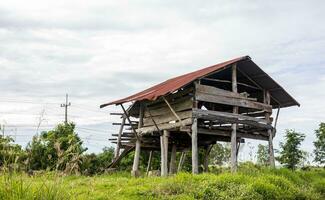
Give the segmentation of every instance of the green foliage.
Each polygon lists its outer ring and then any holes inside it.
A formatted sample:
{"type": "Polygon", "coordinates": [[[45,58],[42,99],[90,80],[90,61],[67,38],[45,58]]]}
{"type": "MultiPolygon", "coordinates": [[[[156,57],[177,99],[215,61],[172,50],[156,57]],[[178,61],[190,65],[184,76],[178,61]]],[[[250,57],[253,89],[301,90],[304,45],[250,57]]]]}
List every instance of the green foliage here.
{"type": "Polygon", "coordinates": [[[226,144],[216,143],[211,150],[210,154],[209,163],[213,164],[214,165],[222,165],[229,162],[230,156],[231,151],[229,145],[226,144]]]}
{"type": "Polygon", "coordinates": [[[108,165],[112,162],[114,155],[114,149],[111,147],[109,148],[105,147],[102,152],[97,155],[93,153],[91,154],[87,154],[82,156],[81,172],[85,175],[92,175],[105,172],[105,171],[108,167],[108,165]]]}
{"type": "Polygon", "coordinates": [[[8,170],[6,169],[13,170],[18,170],[23,168],[24,166],[24,161],[26,158],[26,154],[23,150],[20,145],[16,144],[14,144],[14,142],[13,138],[8,136],[4,137],[1,134],[0,139],[0,167],[4,170],[8,170]]]}
{"type": "Polygon", "coordinates": [[[268,145],[264,145],[260,144],[258,145],[257,156],[257,163],[264,166],[268,165],[269,161],[269,149],[268,145]]]}
{"type": "Polygon", "coordinates": [[[281,147],[280,156],[276,158],[279,162],[285,166],[290,169],[296,169],[297,165],[303,160],[305,153],[305,152],[300,149],[299,150],[302,141],[304,140],[305,136],[306,135],[293,131],[295,130],[286,130],[286,136],[285,134],[286,142],[284,143],[280,142],[280,149],[281,147]]]}
{"type": "Polygon", "coordinates": [[[314,141],[314,145],[315,147],[314,151],[315,157],[314,161],[321,164],[325,164],[325,123],[320,123],[319,128],[320,129],[315,130],[316,137],[316,141],[314,141]]]}
{"type": "Polygon", "coordinates": [[[65,124],[60,124],[52,130],[46,132],[42,132],[40,136],[34,136],[32,142],[28,144],[26,150],[28,154],[28,163],[29,169],[34,170],[42,170],[46,169],[51,170],[63,170],[68,173],[77,173],[80,171],[81,157],[82,153],[88,149],[82,148],[82,142],[76,133],[74,132],[75,126],[73,123],[69,123],[65,124]]]}

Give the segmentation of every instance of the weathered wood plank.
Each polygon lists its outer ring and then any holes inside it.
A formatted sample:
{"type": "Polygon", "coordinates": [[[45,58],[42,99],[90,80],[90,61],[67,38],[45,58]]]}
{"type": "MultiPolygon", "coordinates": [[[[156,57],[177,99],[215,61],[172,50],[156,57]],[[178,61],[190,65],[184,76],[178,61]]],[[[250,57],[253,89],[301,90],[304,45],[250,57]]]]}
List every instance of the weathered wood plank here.
{"type": "MultiPolygon", "coordinates": [[[[169,123],[159,124],[158,126],[159,130],[167,130],[179,127],[183,124],[186,125],[190,125],[192,123],[192,119],[191,118],[187,118],[187,119],[182,120],[182,124],[179,122],[173,123],[169,123]]],[[[143,135],[147,133],[151,133],[158,130],[157,129],[155,126],[147,126],[149,127],[145,127],[138,129],[137,128],[137,132],[141,135],[143,135]]]]}
{"type": "Polygon", "coordinates": [[[256,118],[247,116],[244,116],[240,114],[228,113],[216,111],[203,110],[199,109],[193,109],[193,116],[201,119],[212,120],[218,120],[223,122],[244,124],[261,128],[270,129],[273,127],[269,124],[267,124],[267,121],[263,119],[256,118]]]}
{"type": "MultiPolygon", "coordinates": [[[[192,92],[193,92],[194,88],[192,87],[188,88],[187,88],[183,90],[179,90],[178,92],[171,94],[170,94],[164,97],[169,101],[174,100],[176,100],[182,98],[183,98],[183,96],[188,94],[192,92]]],[[[163,99],[158,99],[155,101],[149,102],[148,101],[147,106],[152,107],[158,107],[162,105],[163,105],[163,99]]]]}
{"type": "MultiPolygon", "coordinates": [[[[238,131],[237,132],[237,137],[252,139],[268,141],[268,136],[265,136],[266,132],[261,132],[245,133],[238,131]]],[[[202,128],[199,128],[198,131],[199,134],[213,135],[220,136],[231,137],[231,129],[230,131],[218,130],[214,130],[202,128]]]]}
{"type": "MultiPolygon", "coordinates": [[[[179,99],[180,100],[170,102],[170,104],[175,111],[177,112],[185,110],[188,110],[192,108],[192,97],[186,97],[179,99]]],[[[163,115],[170,112],[170,110],[166,104],[167,103],[163,103],[160,107],[148,107],[148,109],[150,110],[150,114],[147,110],[146,112],[145,110],[144,117],[149,119],[150,115],[154,117],[155,116],[163,115]]]]}
{"type": "Polygon", "coordinates": [[[202,93],[215,95],[219,96],[223,96],[228,97],[241,99],[253,101],[256,101],[256,98],[249,98],[242,95],[241,94],[226,90],[225,90],[211,86],[205,85],[197,85],[196,91],[202,93]]]}
{"type": "MultiPolygon", "coordinates": [[[[165,115],[162,115],[153,117],[154,120],[157,125],[159,124],[166,123],[171,121],[175,121],[177,120],[173,113],[169,112],[165,113],[165,115]]],[[[192,116],[192,110],[187,110],[189,111],[176,112],[177,114],[180,118],[181,119],[191,118],[192,116]]],[[[144,118],[143,123],[144,121],[144,127],[151,126],[155,125],[154,124],[151,118],[144,118]]]]}
{"type": "Polygon", "coordinates": [[[258,102],[256,102],[241,98],[234,98],[225,96],[210,94],[199,92],[197,92],[196,95],[196,99],[200,101],[204,101],[213,103],[217,103],[222,104],[236,106],[241,107],[250,108],[258,110],[263,110],[270,113],[272,112],[272,106],[268,105],[258,102]]]}

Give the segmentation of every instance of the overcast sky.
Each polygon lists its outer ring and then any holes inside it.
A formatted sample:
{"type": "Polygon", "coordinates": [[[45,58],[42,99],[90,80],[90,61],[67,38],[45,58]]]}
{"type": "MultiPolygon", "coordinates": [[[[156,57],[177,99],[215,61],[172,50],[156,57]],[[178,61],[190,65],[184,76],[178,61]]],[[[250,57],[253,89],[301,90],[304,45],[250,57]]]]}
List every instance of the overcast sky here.
{"type": "MultiPolygon", "coordinates": [[[[301,104],[301,108],[295,107],[281,110],[275,147],[283,139],[284,129],[293,128],[308,135],[302,147],[311,152],[313,148],[314,131],[320,122],[324,121],[325,103],[325,1],[229,1],[225,0],[211,1],[109,1],[105,0],[83,1],[49,1],[45,0],[35,1],[2,0],[0,4],[0,87],[1,91],[0,102],[0,122],[7,125],[6,134],[16,135],[16,141],[24,146],[34,133],[40,113],[45,110],[42,126],[44,131],[63,120],[63,109],[59,105],[64,102],[65,93],[69,93],[72,105],[69,110],[69,119],[77,123],[79,132],[91,152],[97,152],[106,145],[110,145],[105,139],[117,128],[111,126],[110,122],[115,120],[107,114],[116,107],[98,109],[100,104],[128,95],[171,77],[195,70],[243,55],[249,55],[262,69],[268,73],[290,93],[301,104]]],[[[248,141],[256,145],[255,141],[248,141]]]]}

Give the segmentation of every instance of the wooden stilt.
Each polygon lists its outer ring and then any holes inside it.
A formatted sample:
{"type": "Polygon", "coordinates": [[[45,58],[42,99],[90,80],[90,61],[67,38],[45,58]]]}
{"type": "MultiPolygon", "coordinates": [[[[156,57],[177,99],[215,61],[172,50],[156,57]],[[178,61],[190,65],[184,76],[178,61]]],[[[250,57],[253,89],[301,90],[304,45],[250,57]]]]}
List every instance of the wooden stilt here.
{"type": "Polygon", "coordinates": [[[151,165],[152,161],[153,151],[150,151],[149,156],[147,168],[146,173],[147,176],[148,174],[151,169],[151,165]]]}
{"type": "MultiPolygon", "coordinates": [[[[140,155],[141,146],[141,142],[139,137],[138,136],[136,141],[135,148],[135,152],[133,164],[131,175],[137,177],[140,175],[139,169],[140,155]]],[[[138,129],[139,128],[141,128],[143,124],[143,120],[144,108],[142,103],[140,106],[139,117],[138,129]]]]}
{"type": "Polygon", "coordinates": [[[169,174],[175,174],[176,172],[176,144],[174,144],[172,145],[171,156],[170,161],[169,174]]]}
{"type": "Polygon", "coordinates": [[[167,176],[168,174],[168,143],[169,131],[165,130],[163,132],[163,136],[161,136],[161,176],[167,176]]]}
{"type": "MultiPolygon", "coordinates": [[[[231,170],[232,172],[236,172],[237,170],[237,124],[235,123],[233,124],[232,124],[231,143],[231,170]]],[[[237,68],[236,64],[233,64],[232,67],[232,91],[236,93],[237,93],[237,68]]],[[[233,113],[236,114],[238,113],[238,108],[239,107],[235,106],[233,108],[233,113]]]]}
{"type": "Polygon", "coordinates": [[[127,117],[123,116],[121,124],[118,135],[116,148],[115,150],[115,154],[114,159],[116,159],[120,154],[120,148],[121,136],[123,132],[124,125],[126,120],[126,118],[127,117]]]}
{"type": "Polygon", "coordinates": [[[177,170],[177,172],[180,172],[182,169],[182,167],[184,163],[186,156],[186,152],[182,152],[179,162],[177,170]]]}
{"type": "Polygon", "coordinates": [[[197,118],[193,118],[192,129],[192,173],[194,174],[198,174],[199,170],[198,169],[199,165],[198,160],[198,139],[197,118]]]}
{"type": "MultiPolygon", "coordinates": [[[[273,136],[272,129],[268,129],[269,143],[269,163],[270,167],[275,168],[275,160],[274,156],[273,141],[273,136]]],[[[264,91],[264,103],[270,105],[271,96],[269,91],[264,91]]],[[[266,112],[265,115],[265,119],[267,120],[268,124],[271,124],[270,117],[271,113],[266,112]]]]}
{"type": "Polygon", "coordinates": [[[140,175],[139,170],[140,153],[141,146],[141,142],[140,140],[136,140],[135,151],[134,159],[133,163],[132,172],[131,171],[132,176],[137,177],[140,175]]]}

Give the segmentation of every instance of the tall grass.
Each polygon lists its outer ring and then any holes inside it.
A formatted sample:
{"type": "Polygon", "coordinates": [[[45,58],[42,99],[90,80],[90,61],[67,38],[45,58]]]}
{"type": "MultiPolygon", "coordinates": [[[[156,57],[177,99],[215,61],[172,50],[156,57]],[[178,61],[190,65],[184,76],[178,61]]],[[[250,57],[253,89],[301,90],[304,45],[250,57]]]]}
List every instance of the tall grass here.
{"type": "Polygon", "coordinates": [[[63,179],[62,179],[55,175],[49,174],[42,175],[42,177],[29,177],[25,174],[19,173],[8,173],[0,175],[0,199],[7,200],[25,199],[28,200],[47,200],[66,199],[70,199],[69,193],[65,191],[62,185],[63,179]]]}
{"type": "Polygon", "coordinates": [[[59,174],[49,172],[42,174],[31,176],[19,173],[5,174],[0,175],[0,199],[90,199],[188,199],[251,199],[255,200],[272,199],[325,199],[325,169],[305,171],[294,171],[283,169],[273,169],[256,167],[255,165],[240,166],[238,174],[232,174],[228,172],[224,172],[219,174],[209,173],[197,175],[193,175],[186,173],[182,173],[168,178],[150,177],[133,178],[126,172],[89,177],[81,176],[62,176],[59,174]]]}

